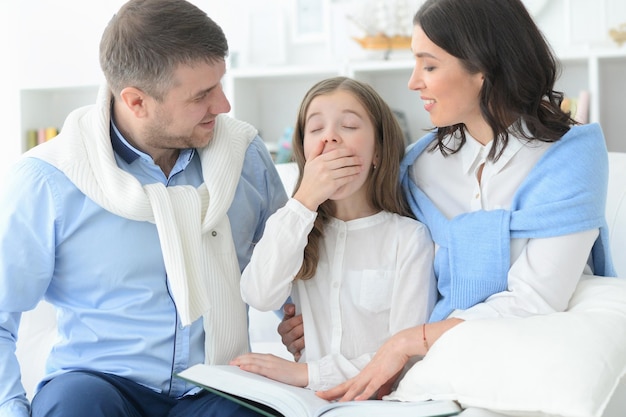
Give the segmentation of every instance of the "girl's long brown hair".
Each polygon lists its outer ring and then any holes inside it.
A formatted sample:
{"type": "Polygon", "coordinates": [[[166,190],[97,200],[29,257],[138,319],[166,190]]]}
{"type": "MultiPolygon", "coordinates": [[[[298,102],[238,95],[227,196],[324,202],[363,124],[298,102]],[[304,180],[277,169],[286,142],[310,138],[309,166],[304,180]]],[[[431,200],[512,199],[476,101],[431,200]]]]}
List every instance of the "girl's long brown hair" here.
{"type": "MultiPolygon", "coordinates": [[[[399,179],[399,167],[405,151],[405,141],[403,132],[393,112],[388,105],[372,87],[365,83],[346,77],[334,77],[317,82],[308,92],[301,103],[293,136],[293,153],[299,169],[299,174],[295,190],[300,186],[306,161],[304,153],[304,138],[306,115],[311,102],[318,96],[332,93],[339,90],[349,92],[363,105],[374,127],[375,135],[375,154],[379,156],[376,168],[370,168],[367,186],[367,195],[374,208],[410,217],[414,217],[402,192],[399,179]]],[[[303,264],[295,279],[311,279],[315,274],[319,258],[319,244],[324,232],[324,226],[335,211],[333,201],[327,200],[318,207],[318,214],[314,226],[308,237],[308,242],[305,248],[303,264]]]]}

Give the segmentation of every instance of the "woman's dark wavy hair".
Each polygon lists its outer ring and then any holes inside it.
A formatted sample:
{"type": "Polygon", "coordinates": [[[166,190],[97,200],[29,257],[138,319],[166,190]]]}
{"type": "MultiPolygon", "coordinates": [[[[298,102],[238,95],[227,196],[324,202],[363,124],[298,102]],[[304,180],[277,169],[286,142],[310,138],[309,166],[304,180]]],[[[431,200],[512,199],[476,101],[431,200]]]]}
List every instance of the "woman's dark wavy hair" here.
{"type": "MultiPolygon", "coordinates": [[[[508,130],[511,126],[518,135],[530,141],[535,140],[550,142],[558,141],[576,122],[560,108],[564,93],[553,90],[560,71],[559,63],[545,38],[520,0],[427,0],[414,16],[413,23],[421,28],[430,40],[451,55],[459,59],[469,74],[483,73],[484,81],[480,94],[480,106],[482,114],[494,133],[494,142],[489,155],[489,159],[498,159],[508,142],[508,130]],[[527,130],[522,128],[522,121],[526,124],[527,130]]],[[[444,155],[457,152],[465,142],[465,125],[459,124],[451,126],[438,127],[433,150],[438,148],[444,155]],[[444,137],[458,132],[461,139],[459,146],[455,148],[447,147],[444,137]]]]}
{"type": "MultiPolygon", "coordinates": [[[[306,161],[304,153],[304,138],[306,123],[306,114],[311,103],[316,97],[339,91],[346,91],[353,95],[364,107],[374,128],[375,136],[375,155],[378,155],[376,169],[371,166],[367,186],[367,197],[374,208],[414,218],[400,186],[399,175],[399,167],[405,151],[405,141],[403,132],[393,112],[388,105],[370,85],[347,77],[332,77],[316,83],[306,94],[300,106],[292,140],[294,157],[299,169],[299,175],[296,183],[295,190],[300,186],[306,161]]],[[[333,200],[327,200],[319,206],[314,226],[308,237],[308,241],[304,254],[304,261],[295,279],[309,279],[314,276],[319,259],[319,244],[323,235],[324,225],[335,212],[333,200]]]]}

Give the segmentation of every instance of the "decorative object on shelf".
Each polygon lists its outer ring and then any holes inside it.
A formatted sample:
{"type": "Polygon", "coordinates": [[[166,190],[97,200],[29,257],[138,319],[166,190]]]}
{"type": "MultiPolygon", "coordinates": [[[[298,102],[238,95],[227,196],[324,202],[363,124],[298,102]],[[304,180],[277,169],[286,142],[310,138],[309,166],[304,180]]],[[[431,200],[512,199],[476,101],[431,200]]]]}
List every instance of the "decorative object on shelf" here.
{"type": "Polygon", "coordinates": [[[407,36],[396,35],[391,37],[383,34],[378,34],[374,36],[367,36],[360,38],[352,38],[356,41],[365,49],[379,50],[402,49],[410,49],[411,43],[411,37],[407,36]]]}
{"type": "Polygon", "coordinates": [[[46,128],[31,129],[27,130],[26,135],[26,150],[45,142],[57,136],[59,130],[55,127],[44,127],[46,128]]]}
{"type": "Polygon", "coordinates": [[[625,44],[626,40],[626,23],[620,25],[616,30],[616,28],[612,28],[609,30],[609,34],[614,41],[621,47],[624,42],[625,44]]]}
{"type": "Polygon", "coordinates": [[[329,35],[329,7],[328,0],[293,0],[293,7],[292,32],[292,39],[294,43],[304,43],[326,41],[329,35]]]}
{"type": "Polygon", "coordinates": [[[370,1],[359,3],[359,7],[354,14],[348,15],[347,18],[360,28],[365,33],[365,37],[353,37],[364,49],[377,50],[385,50],[384,58],[388,59],[391,51],[395,49],[410,49],[411,36],[412,32],[412,10],[409,5],[407,0],[370,0],[370,1]]]}
{"type": "Polygon", "coordinates": [[[582,90],[577,97],[573,97],[565,96],[561,104],[561,109],[566,112],[569,112],[571,117],[578,122],[584,124],[589,123],[590,92],[587,90],[582,90]]]}
{"type": "Polygon", "coordinates": [[[275,159],[275,163],[285,163],[293,161],[292,140],[294,128],[290,126],[285,128],[283,134],[278,143],[278,148],[276,152],[275,159]]]}

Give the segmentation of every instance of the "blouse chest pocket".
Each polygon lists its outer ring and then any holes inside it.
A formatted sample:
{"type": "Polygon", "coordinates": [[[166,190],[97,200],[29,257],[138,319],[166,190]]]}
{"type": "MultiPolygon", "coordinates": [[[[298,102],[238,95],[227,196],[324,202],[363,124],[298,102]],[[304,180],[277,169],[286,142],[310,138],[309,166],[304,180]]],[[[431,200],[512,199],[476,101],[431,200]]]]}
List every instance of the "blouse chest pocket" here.
{"type": "Polygon", "coordinates": [[[350,271],[347,275],[347,284],[352,302],[358,307],[366,311],[374,313],[379,313],[390,309],[391,305],[393,290],[393,271],[381,270],[363,270],[359,271],[350,271]]]}

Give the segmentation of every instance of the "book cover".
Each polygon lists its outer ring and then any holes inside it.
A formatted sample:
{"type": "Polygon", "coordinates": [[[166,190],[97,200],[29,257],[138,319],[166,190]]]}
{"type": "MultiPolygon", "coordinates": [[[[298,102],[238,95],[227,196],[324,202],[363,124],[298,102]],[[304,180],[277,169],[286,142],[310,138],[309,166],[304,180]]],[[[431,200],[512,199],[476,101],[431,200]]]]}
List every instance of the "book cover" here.
{"type": "Polygon", "coordinates": [[[412,402],[382,401],[377,400],[342,402],[328,402],[316,396],[314,391],[286,384],[252,373],[244,371],[235,366],[197,364],[178,374],[177,376],[217,394],[250,408],[267,417],[277,416],[328,417],[378,417],[382,415],[392,415],[396,417],[442,417],[458,415],[462,408],[454,401],[447,400],[412,402]]]}

